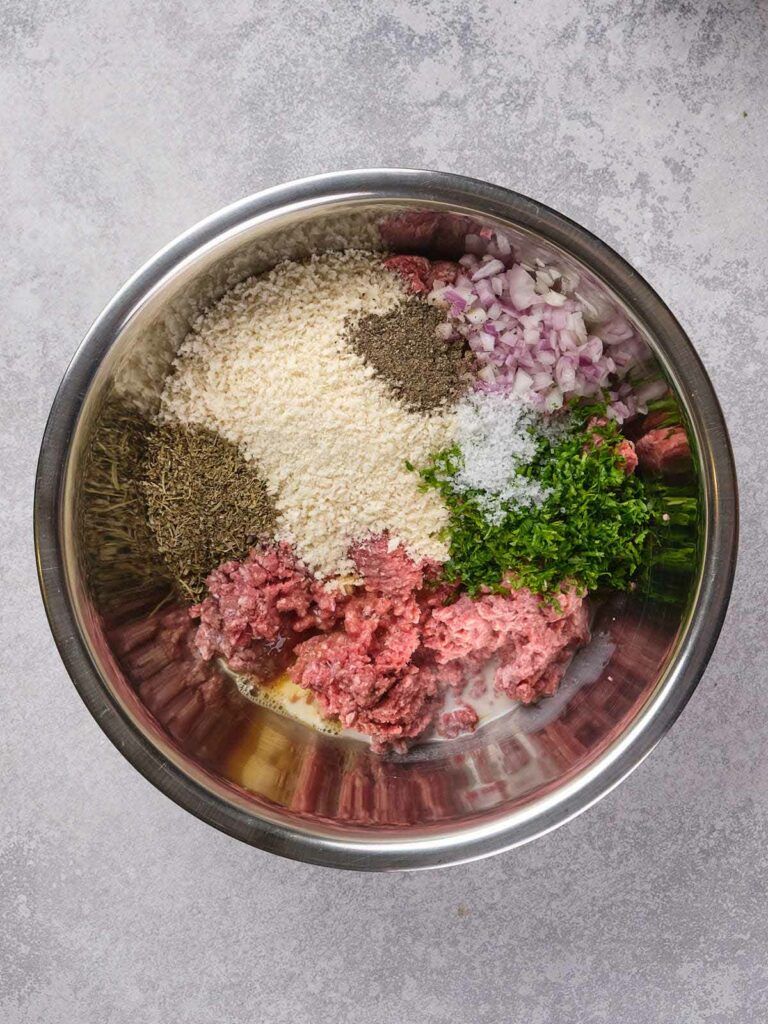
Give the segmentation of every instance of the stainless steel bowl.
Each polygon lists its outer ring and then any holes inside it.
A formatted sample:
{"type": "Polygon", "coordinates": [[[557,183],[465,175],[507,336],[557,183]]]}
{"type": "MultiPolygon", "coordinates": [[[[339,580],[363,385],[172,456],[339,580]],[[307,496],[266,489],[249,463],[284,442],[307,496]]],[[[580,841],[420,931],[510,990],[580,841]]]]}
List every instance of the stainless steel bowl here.
{"type": "MultiPolygon", "coordinates": [[[[60,385],[42,442],[35,500],[35,525],[40,581],[52,632],[74,684],[99,725],[135,767],[167,795],[208,823],[254,846],[300,860],[339,867],[374,870],[427,867],[466,861],[520,845],[564,823],[603,796],[640,763],[676,718],[697,684],[716,641],[729,598],[737,551],[737,491],[733,459],[722,414],[708,378],[687,336],[659,297],[625,261],[586,230],[529,198],[476,180],[426,170],[366,170],[325,175],[273,188],[234,204],[192,228],[153,258],[122,288],[88,332],[60,385]],[[582,655],[556,697],[515,713],[453,742],[423,744],[407,755],[383,759],[356,742],[322,734],[244,700],[231,685],[223,698],[206,705],[183,659],[169,652],[156,631],[156,588],[149,569],[141,579],[122,577],[120,541],[97,537],[87,514],[89,467],[113,401],[127,402],[137,415],[150,413],[175,350],[194,315],[234,283],[283,259],[350,244],[382,247],[377,225],[397,211],[441,211],[447,224],[464,218],[504,230],[520,250],[577,272],[592,302],[622,311],[654,352],[653,373],[667,381],[678,401],[693,453],[687,475],[699,494],[699,562],[679,603],[653,601],[642,590],[607,601],[598,610],[595,628],[602,649],[582,655]],[[96,585],[88,552],[95,550],[109,571],[112,558],[119,574],[107,596],[96,585]]],[[[449,230],[421,240],[430,255],[452,256],[449,230]]]]}

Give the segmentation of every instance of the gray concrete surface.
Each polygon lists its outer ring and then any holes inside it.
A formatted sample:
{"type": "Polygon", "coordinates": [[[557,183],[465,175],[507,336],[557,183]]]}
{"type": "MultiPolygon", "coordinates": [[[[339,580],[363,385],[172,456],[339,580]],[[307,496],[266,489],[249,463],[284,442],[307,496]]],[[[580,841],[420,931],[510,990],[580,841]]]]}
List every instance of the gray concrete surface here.
{"type": "Polygon", "coordinates": [[[669,0],[402,0],[186,1],[6,0],[0,7],[0,206],[5,246],[0,264],[2,581],[8,597],[0,610],[0,1020],[6,1024],[318,1024],[422,1022],[608,1024],[752,1022],[767,1019],[768,773],[764,602],[767,564],[764,457],[766,352],[768,12],[755,0],[686,3],[669,0]],[[30,504],[38,441],[60,374],[92,318],[137,265],[190,223],[247,192],[309,172],[364,165],[433,166],[477,175],[534,195],[585,224],[626,255],[667,300],[695,340],[721,395],[733,435],[743,491],[743,553],[731,612],[709,671],[683,717],[651,759],[602,804],[544,841],[487,862],[419,876],[351,876],[284,862],[237,844],[185,814],[138,776],[105,739],[75,695],[49,637],[34,575],[30,504]]]}

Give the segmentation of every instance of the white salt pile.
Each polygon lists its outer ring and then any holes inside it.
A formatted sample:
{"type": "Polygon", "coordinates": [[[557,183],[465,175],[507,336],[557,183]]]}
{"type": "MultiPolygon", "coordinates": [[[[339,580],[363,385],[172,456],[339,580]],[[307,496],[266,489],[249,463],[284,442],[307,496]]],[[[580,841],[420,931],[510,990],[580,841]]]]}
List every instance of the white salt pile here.
{"type": "Polygon", "coordinates": [[[514,394],[498,392],[472,392],[460,402],[456,410],[456,440],[462,452],[462,464],[452,483],[459,492],[480,491],[477,501],[487,520],[497,526],[505,517],[505,506],[510,504],[527,507],[543,504],[550,492],[535,481],[518,475],[518,470],[531,462],[537,451],[537,431],[542,429],[542,417],[531,407],[514,394]]]}

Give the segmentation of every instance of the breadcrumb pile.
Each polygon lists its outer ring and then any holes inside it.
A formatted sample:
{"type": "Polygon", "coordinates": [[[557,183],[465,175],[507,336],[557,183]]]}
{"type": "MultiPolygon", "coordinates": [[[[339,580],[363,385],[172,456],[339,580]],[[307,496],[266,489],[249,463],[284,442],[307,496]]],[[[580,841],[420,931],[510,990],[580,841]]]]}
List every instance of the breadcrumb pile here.
{"type": "Polygon", "coordinates": [[[448,550],[435,536],[446,524],[446,511],[438,495],[420,490],[418,476],[406,469],[406,460],[416,464],[451,442],[456,425],[451,411],[420,412],[407,409],[344,338],[350,323],[369,314],[384,314],[409,297],[401,279],[384,268],[378,254],[349,250],[320,254],[303,263],[283,262],[269,273],[239,284],[196,321],[178,354],[161,399],[161,418],[217,431],[259,465],[277,510],[277,538],[289,542],[300,559],[318,576],[357,576],[348,552],[353,541],[387,532],[393,545],[401,543],[412,558],[445,561],[448,550]]]}

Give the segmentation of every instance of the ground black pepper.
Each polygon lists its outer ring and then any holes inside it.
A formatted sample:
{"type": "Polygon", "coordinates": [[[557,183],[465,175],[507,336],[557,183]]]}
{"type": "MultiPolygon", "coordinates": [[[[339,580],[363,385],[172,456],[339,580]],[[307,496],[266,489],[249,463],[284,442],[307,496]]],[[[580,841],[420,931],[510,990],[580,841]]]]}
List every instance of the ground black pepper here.
{"type": "Polygon", "coordinates": [[[217,434],[199,427],[185,427],[178,424],[165,424],[157,428],[148,438],[143,485],[148,522],[159,549],[181,592],[197,600],[205,594],[205,578],[220,563],[231,558],[242,558],[256,541],[270,537],[274,533],[275,511],[263,479],[255,466],[245,460],[238,448],[217,434]]]}
{"type": "Polygon", "coordinates": [[[346,324],[346,338],[351,345],[389,385],[395,396],[409,409],[422,412],[434,410],[444,404],[453,402],[466,390],[471,367],[463,340],[445,340],[438,336],[438,329],[446,324],[445,311],[419,299],[409,299],[383,314],[371,314],[346,324]]]}

